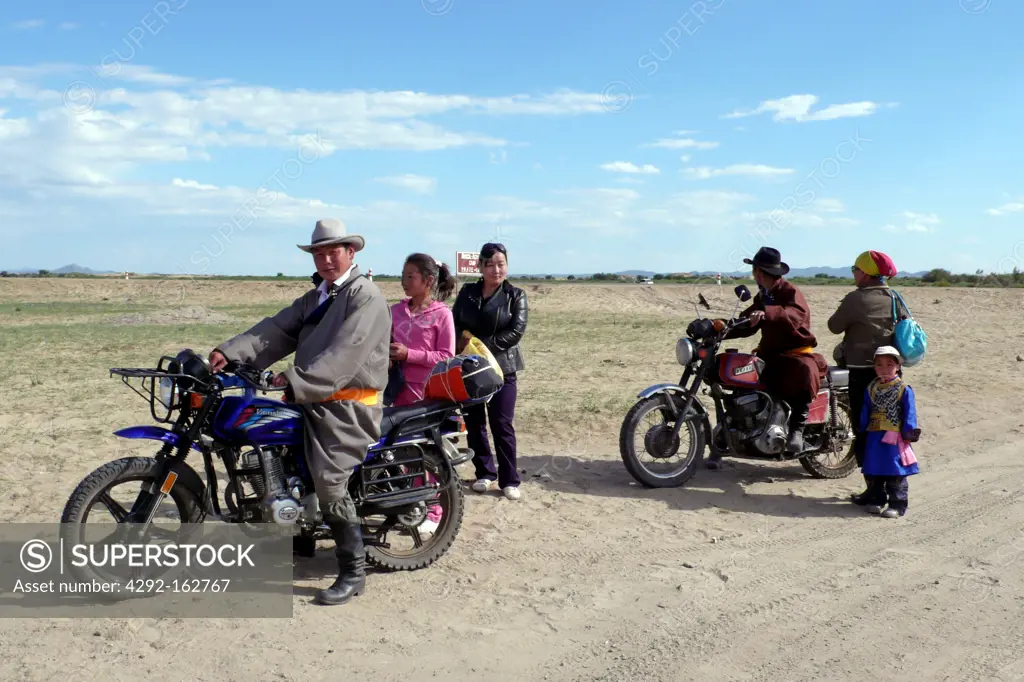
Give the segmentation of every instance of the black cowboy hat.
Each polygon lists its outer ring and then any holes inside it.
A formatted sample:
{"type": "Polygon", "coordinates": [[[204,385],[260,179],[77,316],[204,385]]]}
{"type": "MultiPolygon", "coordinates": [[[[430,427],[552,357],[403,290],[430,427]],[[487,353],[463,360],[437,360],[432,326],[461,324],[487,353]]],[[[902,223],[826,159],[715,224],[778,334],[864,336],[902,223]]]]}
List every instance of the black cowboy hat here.
{"type": "Polygon", "coordinates": [[[781,261],[781,255],[779,251],[770,247],[761,247],[756,253],[752,259],[744,259],[744,263],[752,265],[762,270],[771,275],[778,277],[786,275],[790,271],[789,265],[781,261]]]}

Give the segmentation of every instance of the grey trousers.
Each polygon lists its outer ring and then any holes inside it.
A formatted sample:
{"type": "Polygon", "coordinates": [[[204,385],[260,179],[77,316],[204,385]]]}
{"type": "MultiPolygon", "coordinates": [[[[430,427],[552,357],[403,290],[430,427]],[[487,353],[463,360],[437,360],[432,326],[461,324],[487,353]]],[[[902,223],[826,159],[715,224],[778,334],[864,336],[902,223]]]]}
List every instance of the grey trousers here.
{"type": "Polygon", "coordinates": [[[335,401],[327,403],[301,405],[305,419],[305,456],[324,518],[327,523],[340,520],[355,523],[359,518],[349,492],[349,483],[354,470],[364,460],[368,447],[380,439],[380,424],[383,414],[381,406],[370,406],[354,401],[335,401]]]}

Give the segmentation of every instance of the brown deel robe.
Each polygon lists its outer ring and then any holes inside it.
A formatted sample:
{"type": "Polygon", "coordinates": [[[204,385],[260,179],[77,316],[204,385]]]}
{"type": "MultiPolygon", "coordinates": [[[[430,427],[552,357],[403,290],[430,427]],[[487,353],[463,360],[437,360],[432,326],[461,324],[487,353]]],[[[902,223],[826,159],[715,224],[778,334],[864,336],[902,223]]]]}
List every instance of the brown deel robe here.
{"type": "Polygon", "coordinates": [[[824,358],[818,353],[790,356],[783,353],[805,347],[817,347],[816,338],[810,330],[810,309],[802,292],[787,280],[780,278],[768,293],[767,302],[760,291],[755,295],[750,306],[739,315],[746,316],[754,310],[762,310],[765,314],[764,320],[758,325],[734,330],[727,338],[749,337],[760,331],[761,341],[758,347],[758,356],[764,359],[766,364],[762,379],[769,392],[793,404],[811,401],[819,390],[821,380],[827,371],[828,365],[824,358]]]}
{"type": "Polygon", "coordinates": [[[382,391],[387,384],[391,313],[385,297],[374,283],[359,275],[358,267],[353,267],[348,279],[341,286],[336,299],[317,324],[304,324],[305,319],[318,307],[319,291],[312,289],[272,317],[267,318],[217,347],[228,359],[248,363],[262,370],[294,352],[294,366],[281,373],[288,379],[296,404],[302,409],[305,419],[305,451],[317,494],[323,505],[346,499],[348,482],[352,469],[363,461],[368,446],[380,439],[380,425],[383,415],[381,403],[371,406],[350,400],[323,401],[342,388],[364,388],[382,391]]]}

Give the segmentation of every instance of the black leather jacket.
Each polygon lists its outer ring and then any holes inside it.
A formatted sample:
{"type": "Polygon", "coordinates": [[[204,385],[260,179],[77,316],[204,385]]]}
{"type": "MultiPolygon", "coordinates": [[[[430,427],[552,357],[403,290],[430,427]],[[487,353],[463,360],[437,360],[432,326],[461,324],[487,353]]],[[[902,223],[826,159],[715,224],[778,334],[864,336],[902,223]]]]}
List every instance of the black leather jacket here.
{"type": "Polygon", "coordinates": [[[483,301],[483,282],[480,280],[463,286],[460,290],[452,309],[457,339],[465,329],[481,340],[494,355],[504,374],[516,373],[526,367],[519,343],[527,327],[528,308],[525,291],[505,281],[500,289],[487,301],[483,301]]]}

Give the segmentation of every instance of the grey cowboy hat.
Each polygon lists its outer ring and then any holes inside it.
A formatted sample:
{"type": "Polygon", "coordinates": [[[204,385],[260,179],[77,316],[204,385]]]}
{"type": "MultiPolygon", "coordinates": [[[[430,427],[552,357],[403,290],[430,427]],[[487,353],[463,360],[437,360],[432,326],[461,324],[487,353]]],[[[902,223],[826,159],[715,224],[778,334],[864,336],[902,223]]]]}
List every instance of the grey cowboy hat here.
{"type": "Polygon", "coordinates": [[[356,251],[362,250],[366,244],[363,237],[359,235],[348,235],[344,223],[336,219],[330,218],[325,218],[317,221],[311,239],[311,243],[307,245],[297,245],[302,250],[310,254],[315,247],[343,244],[351,244],[355,246],[356,251]]]}
{"type": "Polygon", "coordinates": [[[789,265],[781,261],[781,256],[779,251],[770,247],[761,247],[751,259],[744,259],[743,262],[754,266],[774,276],[779,277],[783,276],[790,271],[789,265]]]}

